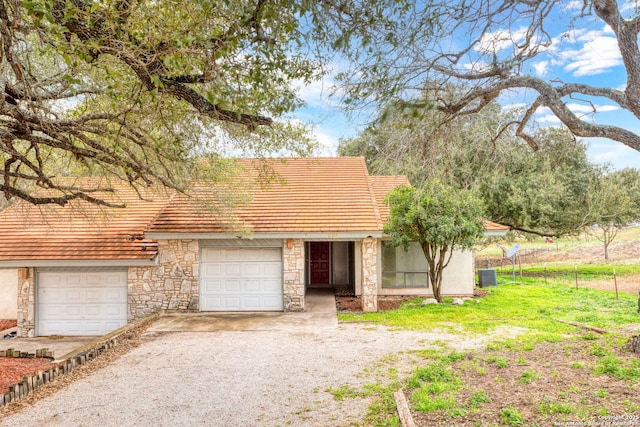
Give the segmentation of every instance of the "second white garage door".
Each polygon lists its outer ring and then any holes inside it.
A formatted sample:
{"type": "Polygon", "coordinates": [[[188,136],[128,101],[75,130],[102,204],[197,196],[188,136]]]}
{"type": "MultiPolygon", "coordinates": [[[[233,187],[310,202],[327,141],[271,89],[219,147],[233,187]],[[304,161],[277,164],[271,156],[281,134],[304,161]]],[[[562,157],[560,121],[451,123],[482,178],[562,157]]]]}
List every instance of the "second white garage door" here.
{"type": "Polygon", "coordinates": [[[279,311],[283,309],[282,256],[280,248],[249,247],[251,248],[204,247],[201,254],[200,303],[200,311],[279,311]]]}
{"type": "Polygon", "coordinates": [[[77,336],[101,336],[127,324],[127,270],[94,270],[90,271],[80,270],[73,271],[65,270],[57,271],[39,271],[37,277],[37,324],[36,333],[40,336],[58,335],[77,336]]]}

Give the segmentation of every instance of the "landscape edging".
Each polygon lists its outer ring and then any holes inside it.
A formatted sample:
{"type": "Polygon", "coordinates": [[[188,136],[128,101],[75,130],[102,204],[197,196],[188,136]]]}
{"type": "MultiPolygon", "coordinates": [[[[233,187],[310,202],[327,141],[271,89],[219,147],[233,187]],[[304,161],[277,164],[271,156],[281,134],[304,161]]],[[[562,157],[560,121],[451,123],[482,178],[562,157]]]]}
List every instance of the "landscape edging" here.
{"type": "MultiPolygon", "coordinates": [[[[56,378],[72,371],[122,342],[130,339],[136,336],[139,330],[144,329],[161,315],[159,311],[136,320],[106,335],[97,338],[62,357],[60,362],[46,370],[38,370],[34,374],[25,376],[22,381],[9,387],[9,391],[0,395],[0,408],[20,399],[39,387],[52,381],[56,378]]],[[[23,352],[13,349],[0,352],[0,357],[17,357],[21,358],[42,357],[53,357],[53,353],[46,348],[38,350],[34,353],[23,352]]]]}

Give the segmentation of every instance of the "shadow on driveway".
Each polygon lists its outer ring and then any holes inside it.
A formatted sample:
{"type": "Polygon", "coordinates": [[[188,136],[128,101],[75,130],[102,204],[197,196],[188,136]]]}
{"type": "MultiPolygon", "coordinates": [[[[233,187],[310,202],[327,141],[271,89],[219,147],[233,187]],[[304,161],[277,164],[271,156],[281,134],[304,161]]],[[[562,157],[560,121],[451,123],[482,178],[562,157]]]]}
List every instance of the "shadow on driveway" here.
{"type": "Polygon", "coordinates": [[[314,290],[308,291],[305,297],[305,312],[270,312],[186,313],[168,313],[163,315],[146,330],[150,333],[163,332],[203,332],[226,331],[291,331],[329,329],[337,328],[337,314],[333,290],[314,290]]]}

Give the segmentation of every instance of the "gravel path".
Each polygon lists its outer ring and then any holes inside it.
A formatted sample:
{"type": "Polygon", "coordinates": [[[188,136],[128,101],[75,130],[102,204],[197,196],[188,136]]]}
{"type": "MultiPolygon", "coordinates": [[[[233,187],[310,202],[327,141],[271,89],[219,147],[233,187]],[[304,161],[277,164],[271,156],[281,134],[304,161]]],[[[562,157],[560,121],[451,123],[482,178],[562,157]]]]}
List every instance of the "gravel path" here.
{"type": "Polygon", "coordinates": [[[53,395],[43,399],[23,411],[0,420],[1,426],[168,426],[183,425],[206,426],[342,426],[363,420],[369,402],[363,398],[352,398],[338,401],[326,390],[346,385],[357,386],[381,380],[375,375],[386,372],[382,357],[405,350],[434,347],[445,342],[453,348],[462,349],[477,348],[485,344],[485,339],[466,339],[449,334],[390,331],[383,327],[352,324],[343,324],[334,329],[312,331],[239,331],[147,333],[141,345],[94,374],[76,381],[53,395]]]}

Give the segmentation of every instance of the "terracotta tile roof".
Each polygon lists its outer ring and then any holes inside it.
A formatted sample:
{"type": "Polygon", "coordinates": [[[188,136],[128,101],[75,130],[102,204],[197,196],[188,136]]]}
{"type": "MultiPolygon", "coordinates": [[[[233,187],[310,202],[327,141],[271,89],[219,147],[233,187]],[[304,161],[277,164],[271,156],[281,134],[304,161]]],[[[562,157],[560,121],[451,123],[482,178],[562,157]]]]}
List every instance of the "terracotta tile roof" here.
{"type": "MultiPolygon", "coordinates": [[[[214,190],[203,184],[195,185],[189,195],[161,190],[146,189],[138,193],[122,183],[112,184],[117,193],[110,200],[127,204],[125,208],[105,208],[78,201],[63,207],[55,205],[42,207],[19,203],[0,213],[0,261],[67,260],[152,260],[157,254],[157,242],[145,237],[146,232],[152,236],[164,233],[212,233],[242,230],[257,233],[328,233],[381,232],[389,210],[384,201],[385,195],[398,185],[410,184],[405,176],[369,176],[363,157],[336,157],[332,158],[300,158],[238,161],[239,167],[232,185],[218,185],[214,190]],[[262,178],[266,170],[272,173],[267,183],[262,178]]],[[[488,230],[503,230],[509,228],[487,221],[488,230]]]]}
{"type": "Polygon", "coordinates": [[[75,201],[65,206],[52,205],[36,206],[25,203],[18,203],[0,213],[0,261],[23,260],[152,260],[157,253],[157,242],[144,238],[143,233],[161,208],[168,202],[167,193],[141,189],[142,200],[132,188],[120,183],[109,183],[118,192],[113,195],[104,194],[113,202],[126,204],[127,208],[111,208],[92,205],[83,201],[75,201]]]}
{"type": "Polygon", "coordinates": [[[383,224],[385,222],[390,210],[388,205],[383,201],[390,192],[397,187],[403,185],[410,185],[409,179],[405,176],[370,176],[371,185],[376,199],[383,224]]]}
{"type": "MultiPolygon", "coordinates": [[[[391,180],[380,179],[378,185],[372,185],[364,159],[360,157],[336,157],[332,158],[299,158],[240,161],[244,169],[242,176],[243,186],[251,198],[249,202],[235,207],[234,216],[239,226],[254,233],[263,232],[297,233],[330,232],[365,232],[382,231],[384,220],[378,210],[380,193],[390,185],[391,180]],[[260,183],[258,175],[265,164],[274,171],[275,177],[265,186],[260,183]]],[[[158,216],[149,230],[153,233],[202,233],[228,231],[219,220],[224,215],[216,215],[185,195],[179,195],[158,216]]],[[[407,178],[400,178],[403,183],[407,178]]]]}

